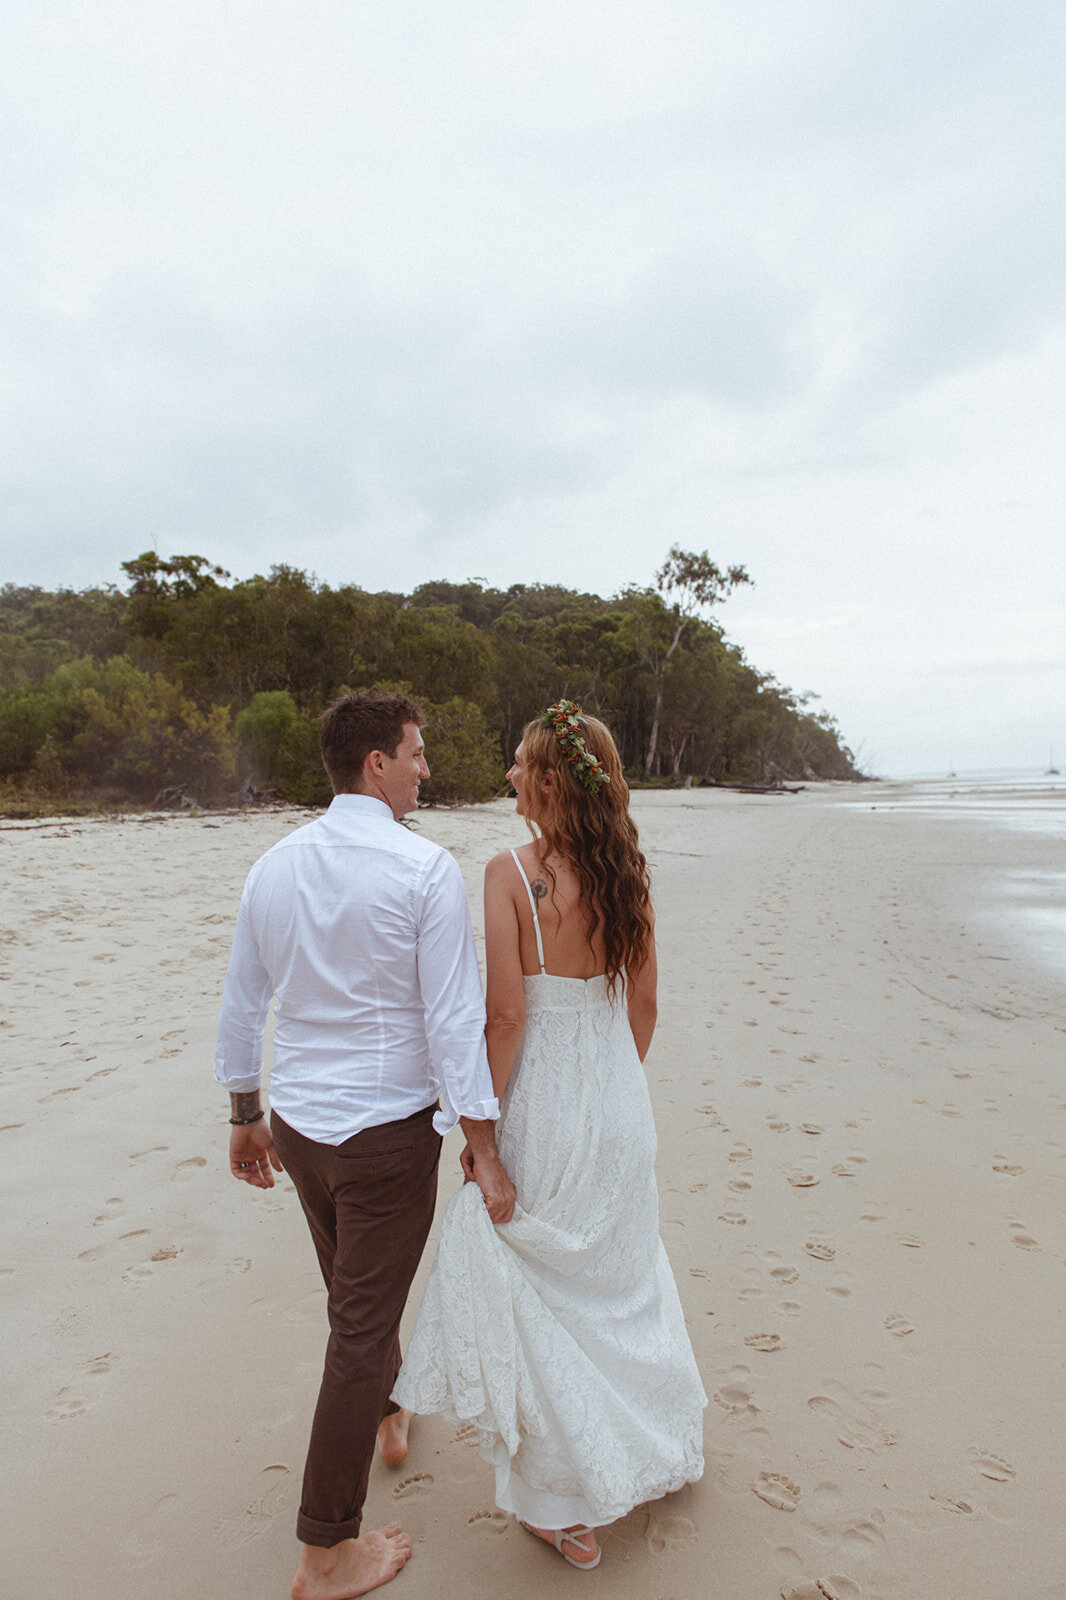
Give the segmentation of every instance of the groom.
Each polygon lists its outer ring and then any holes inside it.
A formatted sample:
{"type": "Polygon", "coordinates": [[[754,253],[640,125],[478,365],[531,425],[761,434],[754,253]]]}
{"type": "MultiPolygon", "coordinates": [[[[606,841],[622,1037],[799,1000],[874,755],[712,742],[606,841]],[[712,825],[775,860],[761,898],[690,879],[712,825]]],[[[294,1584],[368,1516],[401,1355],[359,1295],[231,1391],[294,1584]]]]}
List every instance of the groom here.
{"type": "Polygon", "coordinates": [[[495,1150],[494,1120],[498,1115],[483,1039],[484,1007],[461,873],[449,853],[396,824],[417,805],[420,780],[428,777],[418,704],[404,695],[371,691],[343,696],[322,714],[320,747],[335,795],[325,815],[281,840],[251,868],[242,897],[220,1015],[215,1077],[231,1094],[230,1168],[234,1176],[258,1188],[273,1187],[275,1171],[286,1170],[297,1188],[327,1287],[330,1334],[306,1463],[297,1533],[303,1547],[292,1600],[348,1600],[392,1579],[413,1549],[398,1524],[362,1533],[361,1518],[375,1442],[387,1463],[399,1464],[406,1454],[409,1417],[389,1399],[400,1363],[399,1322],[433,1217],[440,1136],[461,1120],[469,1148],[467,1159],[494,1223],[510,1220],[516,1194],[495,1150]],[[269,1126],[260,1104],[263,1031],[272,996],[278,995],[269,1126]]]}

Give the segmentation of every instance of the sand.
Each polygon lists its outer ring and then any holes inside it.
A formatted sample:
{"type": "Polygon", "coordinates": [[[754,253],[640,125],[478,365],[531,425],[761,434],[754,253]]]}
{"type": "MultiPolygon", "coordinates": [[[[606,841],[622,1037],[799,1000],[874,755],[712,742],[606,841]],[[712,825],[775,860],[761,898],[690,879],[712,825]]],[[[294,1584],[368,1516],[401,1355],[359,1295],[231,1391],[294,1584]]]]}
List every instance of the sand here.
{"type": "MultiPolygon", "coordinates": [[[[416,1600],[463,1594],[522,1600],[571,1586],[628,1600],[1066,1597],[1060,1430],[1066,1420],[1064,984],[993,919],[992,874],[1065,867],[1066,843],[888,808],[889,790],[820,787],[791,798],[695,792],[636,796],[635,807],[655,876],[661,951],[661,1024],[647,1065],[660,1135],[662,1225],[708,1395],[704,1481],[607,1529],[600,1571],[579,1576],[493,1509],[491,1476],[466,1434],[436,1418],[419,1420],[404,1467],[373,1470],[368,1525],[401,1517],[416,1553],[391,1592],[416,1600]]],[[[324,1339],[324,1293],[291,1185],[255,1194],[227,1175],[225,1098],[210,1081],[216,1011],[240,887],[250,862],[304,814],[255,814],[0,825],[3,895],[2,1124],[5,1472],[4,1594],[8,1600],[216,1600],[287,1595],[296,1554],[292,1522],[324,1339]]],[[[480,869],[493,851],[526,836],[508,804],[419,814],[418,827],[457,852],[480,924],[480,869]]],[[[457,1183],[455,1136],[444,1149],[442,1202],[457,1183]]]]}

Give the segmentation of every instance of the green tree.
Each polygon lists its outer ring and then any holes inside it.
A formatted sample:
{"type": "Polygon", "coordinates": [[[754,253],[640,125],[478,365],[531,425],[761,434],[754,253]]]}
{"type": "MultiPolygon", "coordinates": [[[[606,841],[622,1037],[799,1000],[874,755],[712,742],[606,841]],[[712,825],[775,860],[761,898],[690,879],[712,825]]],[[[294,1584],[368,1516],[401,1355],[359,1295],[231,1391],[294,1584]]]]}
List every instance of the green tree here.
{"type": "Polygon", "coordinates": [[[656,586],[661,594],[676,596],[664,613],[665,626],[648,632],[648,663],[655,682],[655,701],[645,765],[646,774],[656,770],[659,732],[666,678],[674,655],[688,629],[701,610],[722,602],[735,588],[752,582],[744,567],[736,565],[723,570],[711,561],[706,551],[699,554],[683,551],[675,544],[671,549],[667,560],[656,575],[656,586]]]}
{"type": "Polygon", "coordinates": [[[504,783],[504,768],[499,754],[498,743],[479,706],[457,696],[441,703],[421,702],[427,719],[423,731],[431,776],[423,790],[423,798],[434,804],[453,804],[465,801],[485,801],[500,791],[504,783]]]}
{"type": "Polygon", "coordinates": [[[294,765],[299,762],[302,752],[300,746],[300,714],[292,696],[285,690],[261,691],[236,717],[235,732],[243,761],[255,782],[261,785],[279,785],[292,777],[294,765]]]}

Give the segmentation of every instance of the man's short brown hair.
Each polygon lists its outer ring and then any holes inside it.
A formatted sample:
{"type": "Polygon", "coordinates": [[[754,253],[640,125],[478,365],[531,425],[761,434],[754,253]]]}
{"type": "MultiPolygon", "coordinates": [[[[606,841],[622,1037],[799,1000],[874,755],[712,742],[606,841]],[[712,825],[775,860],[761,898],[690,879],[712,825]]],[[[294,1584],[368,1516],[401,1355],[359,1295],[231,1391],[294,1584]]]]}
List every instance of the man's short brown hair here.
{"type": "Polygon", "coordinates": [[[420,706],[407,694],[372,689],[341,696],[324,710],[320,717],[320,745],[323,762],[335,792],[349,792],[362,782],[364,765],[370,752],[378,750],[390,757],[394,757],[407,725],[423,726],[425,718],[420,706]]]}

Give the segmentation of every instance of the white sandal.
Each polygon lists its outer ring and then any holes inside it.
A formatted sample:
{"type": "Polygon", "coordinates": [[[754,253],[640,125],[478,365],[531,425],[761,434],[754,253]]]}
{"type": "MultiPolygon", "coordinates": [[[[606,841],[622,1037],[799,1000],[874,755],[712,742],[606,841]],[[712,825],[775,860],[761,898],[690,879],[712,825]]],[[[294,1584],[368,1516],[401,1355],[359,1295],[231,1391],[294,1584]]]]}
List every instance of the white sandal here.
{"type": "MultiPolygon", "coordinates": [[[[592,1571],[599,1565],[603,1549],[598,1549],[595,1558],[589,1561],[579,1561],[566,1554],[562,1547],[563,1543],[572,1543],[585,1552],[590,1552],[592,1547],[584,1541],[582,1536],[590,1534],[594,1531],[587,1527],[579,1527],[570,1531],[563,1529],[544,1531],[552,1533],[555,1548],[567,1563],[577,1570],[592,1571]]],[[[543,1537],[527,1523],[521,1522],[521,1526],[538,1538],[543,1537]]]]}

